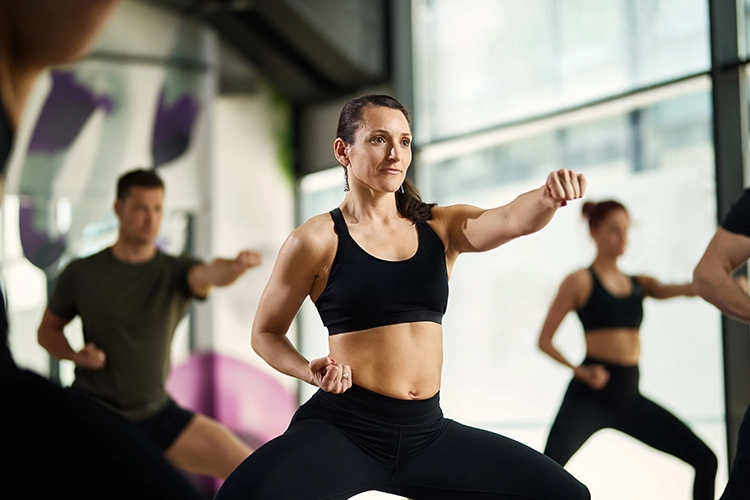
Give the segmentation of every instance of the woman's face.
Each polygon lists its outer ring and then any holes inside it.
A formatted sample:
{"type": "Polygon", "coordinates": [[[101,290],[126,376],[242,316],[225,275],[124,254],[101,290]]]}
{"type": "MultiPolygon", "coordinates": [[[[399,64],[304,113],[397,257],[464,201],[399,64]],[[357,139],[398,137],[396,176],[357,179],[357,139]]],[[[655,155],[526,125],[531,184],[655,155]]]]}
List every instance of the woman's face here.
{"type": "Polygon", "coordinates": [[[626,211],[621,209],[616,209],[609,212],[609,213],[596,228],[591,230],[591,234],[598,248],[600,254],[619,256],[624,253],[628,242],[628,231],[630,223],[629,217],[626,211]]]}
{"type": "Polygon", "coordinates": [[[359,127],[355,133],[354,143],[342,145],[345,152],[343,159],[347,162],[349,189],[362,187],[381,192],[396,192],[403,182],[412,159],[410,126],[404,114],[400,110],[370,105],[363,109],[359,127]]]}

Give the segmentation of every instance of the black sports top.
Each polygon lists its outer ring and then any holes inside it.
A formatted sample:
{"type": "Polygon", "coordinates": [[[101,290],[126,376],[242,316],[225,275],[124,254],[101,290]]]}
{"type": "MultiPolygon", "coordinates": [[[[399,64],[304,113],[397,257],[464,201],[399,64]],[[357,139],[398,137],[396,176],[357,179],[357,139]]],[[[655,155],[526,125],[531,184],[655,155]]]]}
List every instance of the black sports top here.
{"type": "Polygon", "coordinates": [[[585,332],[605,328],[639,328],[643,318],[643,292],[640,283],[635,277],[631,277],[633,287],[631,295],[627,297],[617,297],[610,294],[602,285],[593,269],[589,267],[593,280],[593,286],[589,300],[583,308],[576,311],[583,326],[585,332]]]}
{"type": "Polygon", "coordinates": [[[736,234],[740,234],[750,237],[750,188],[746,188],[743,193],[735,202],[732,206],[729,212],[722,223],[722,227],[726,230],[736,234]]]}
{"type": "Polygon", "coordinates": [[[315,303],[324,324],[331,335],[395,324],[426,321],[441,324],[447,306],[448,292],[448,277],[443,242],[426,222],[417,223],[419,243],[416,254],[407,260],[399,261],[388,261],[377,258],[364,251],[351,237],[340,209],[330,211],[338,237],[337,253],[331,268],[326,286],[315,303]]]}

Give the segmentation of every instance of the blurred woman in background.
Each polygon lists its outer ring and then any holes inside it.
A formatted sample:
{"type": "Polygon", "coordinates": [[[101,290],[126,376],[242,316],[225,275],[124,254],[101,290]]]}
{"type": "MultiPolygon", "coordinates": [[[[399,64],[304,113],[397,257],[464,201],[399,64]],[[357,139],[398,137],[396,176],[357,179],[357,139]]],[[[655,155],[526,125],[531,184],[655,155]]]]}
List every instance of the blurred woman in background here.
{"type": "Polygon", "coordinates": [[[564,466],[576,451],[598,430],[612,428],[625,433],[652,447],[681,459],[695,468],[695,478],[693,492],[693,500],[713,500],[717,467],[716,455],[686,425],[665,409],[639,393],[640,326],[643,318],[642,299],[649,297],[664,299],[681,296],[696,296],[690,283],[673,285],[663,284],[650,276],[628,276],[618,268],[617,260],[625,252],[630,218],[622,203],[610,200],[597,203],[585,202],[582,214],[588,219],[590,234],[598,248],[596,258],[589,268],[578,270],[564,279],[550,308],[539,338],[539,347],[551,357],[573,371],[573,376],[549,435],[544,453],[564,466]],[[580,365],[572,364],[553,344],[553,337],[565,316],[575,309],[583,326],[586,344],[586,357],[580,365]]]}

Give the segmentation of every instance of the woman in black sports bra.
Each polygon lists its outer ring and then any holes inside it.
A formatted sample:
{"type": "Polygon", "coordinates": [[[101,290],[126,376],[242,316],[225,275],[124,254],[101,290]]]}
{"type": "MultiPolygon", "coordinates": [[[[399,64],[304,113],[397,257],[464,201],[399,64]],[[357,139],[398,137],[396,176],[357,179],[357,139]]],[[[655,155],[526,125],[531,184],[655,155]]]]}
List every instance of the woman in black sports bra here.
{"type": "Polygon", "coordinates": [[[604,428],[617,429],[657,449],[678,457],[696,468],[693,495],[694,500],[713,500],[717,467],[717,457],[686,425],[662,407],[642,396],[638,388],[639,375],[638,362],[640,351],[639,329],[643,315],[642,301],[645,296],[663,299],[680,296],[695,296],[691,284],[667,285],[647,276],[629,277],[617,268],[617,259],[626,251],[629,217],[624,205],[612,200],[598,203],[586,202],[583,207],[583,215],[588,218],[591,235],[597,245],[597,255],[591,267],[574,272],[564,280],[550,308],[539,339],[539,347],[554,359],[573,370],[574,375],[550,432],[544,453],[563,466],[593,433],[604,428]],[[552,345],[552,338],[566,314],[576,310],[584,329],[586,342],[586,357],[580,366],[573,365],[552,345]]]}
{"type": "Polygon", "coordinates": [[[575,500],[590,498],[587,488],[542,453],[499,435],[445,419],[438,403],[442,364],[442,318],[448,298],[448,278],[459,253],[485,251],[544,227],[564,201],[582,197],[585,186],[584,176],[567,170],[550,173],[546,185],[522,195],[508,205],[487,211],[469,205],[438,207],[424,203],[405,175],[411,161],[411,134],[407,111],[390,96],[368,95],[347,102],[341,113],[333,154],[345,169],[348,191],[339,208],[311,218],[292,233],[282,247],[258,307],[252,330],[252,347],[276,370],[320,388],[296,413],[286,433],[259,448],[229,476],[216,496],[216,500],[241,499],[307,500],[344,499],[364,491],[377,490],[416,499],[494,499],[575,500]],[[329,355],[307,361],[286,337],[292,321],[307,296],[314,302],[329,333],[329,355]]]}

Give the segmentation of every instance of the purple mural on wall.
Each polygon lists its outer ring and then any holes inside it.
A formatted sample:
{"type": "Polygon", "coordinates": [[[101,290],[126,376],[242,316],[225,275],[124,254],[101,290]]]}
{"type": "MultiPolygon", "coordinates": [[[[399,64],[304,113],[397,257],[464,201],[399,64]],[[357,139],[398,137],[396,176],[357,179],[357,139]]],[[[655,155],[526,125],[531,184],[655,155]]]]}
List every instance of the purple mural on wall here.
{"type": "Polygon", "coordinates": [[[158,103],[152,140],[152,149],[153,167],[156,168],[172,161],[182,155],[189,147],[193,128],[198,114],[199,106],[196,98],[189,94],[183,94],[171,104],[166,104],[166,90],[162,89],[158,103]]]}
{"type": "Polygon", "coordinates": [[[224,423],[252,447],[257,447],[284,432],[297,406],[296,394],[285,389],[280,382],[264,372],[237,359],[211,352],[205,353],[194,353],[189,360],[172,368],[167,384],[167,390],[177,402],[186,407],[212,417],[224,423]]]}
{"type": "MultiPolygon", "coordinates": [[[[22,203],[19,225],[22,248],[27,259],[41,269],[49,268],[62,256],[69,242],[65,235],[50,235],[49,219],[52,187],[63,165],[66,152],[72,147],[86,124],[96,110],[101,108],[108,116],[116,110],[117,102],[113,96],[96,92],[77,79],[74,71],[51,71],[52,87],[40,113],[29,142],[27,159],[22,176],[21,187],[22,203]]],[[[199,99],[189,92],[183,93],[172,102],[168,103],[166,87],[162,87],[153,117],[153,131],[151,139],[151,153],[153,160],[152,168],[163,166],[185,154],[191,144],[192,133],[199,113],[199,99]]]]}
{"type": "Polygon", "coordinates": [[[29,152],[53,154],[66,150],[71,146],[96,108],[101,107],[107,113],[111,113],[114,107],[114,103],[111,97],[93,91],[75,80],[75,73],[68,71],[52,71],[52,88],[43,107],[38,119],[29,144],[29,152]]]}
{"type": "Polygon", "coordinates": [[[60,156],[72,146],[85,124],[97,108],[102,108],[107,114],[114,110],[114,102],[111,97],[93,91],[77,81],[73,72],[67,71],[52,71],[52,86],[34,128],[28,147],[28,156],[33,157],[36,161],[27,161],[22,175],[21,186],[21,203],[19,217],[19,228],[22,247],[25,257],[35,266],[44,269],[55,263],[63,253],[66,247],[67,241],[64,235],[49,236],[46,225],[48,205],[50,201],[51,188],[62,164],[60,156]],[[49,161],[39,161],[45,157],[49,161]]]}
{"type": "Polygon", "coordinates": [[[29,197],[21,196],[19,200],[19,220],[20,238],[23,251],[26,258],[36,266],[43,269],[53,264],[62,254],[66,247],[66,239],[62,234],[55,238],[50,237],[46,232],[36,229],[34,219],[37,208],[34,204],[33,198],[29,197]]]}
{"type": "MultiPolygon", "coordinates": [[[[209,416],[224,424],[254,449],[276,437],[284,432],[298,406],[296,393],[285,389],[277,380],[262,371],[239,360],[211,352],[193,354],[188,361],[172,368],[167,384],[167,391],[179,405],[209,416]]],[[[214,493],[220,488],[221,481],[201,477],[199,481],[207,492],[214,493]]]]}

